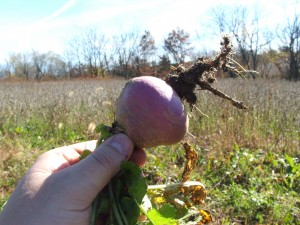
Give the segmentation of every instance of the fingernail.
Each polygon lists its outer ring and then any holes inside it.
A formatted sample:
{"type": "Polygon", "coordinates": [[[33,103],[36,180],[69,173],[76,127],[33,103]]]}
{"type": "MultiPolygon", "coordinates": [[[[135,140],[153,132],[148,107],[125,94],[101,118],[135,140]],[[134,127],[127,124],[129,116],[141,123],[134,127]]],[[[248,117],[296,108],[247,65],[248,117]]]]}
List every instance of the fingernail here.
{"type": "Polygon", "coordinates": [[[127,135],[123,134],[118,134],[113,136],[108,140],[108,142],[109,144],[120,153],[126,158],[124,159],[129,159],[130,155],[131,156],[133,149],[134,146],[132,142],[127,135]]]}

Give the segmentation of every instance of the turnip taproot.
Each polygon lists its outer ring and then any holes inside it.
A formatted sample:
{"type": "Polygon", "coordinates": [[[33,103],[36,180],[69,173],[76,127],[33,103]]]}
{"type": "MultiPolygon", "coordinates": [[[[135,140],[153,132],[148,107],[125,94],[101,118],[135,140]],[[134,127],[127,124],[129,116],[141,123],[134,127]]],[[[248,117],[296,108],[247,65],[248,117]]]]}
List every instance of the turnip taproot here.
{"type": "Polygon", "coordinates": [[[246,106],[241,102],[234,99],[209,85],[215,81],[214,75],[214,71],[220,70],[227,71],[229,70],[241,75],[237,69],[229,65],[230,57],[232,54],[232,46],[229,36],[224,36],[221,44],[222,50],[214,59],[208,59],[200,58],[190,67],[186,68],[182,65],[175,67],[172,66],[171,71],[163,80],[155,77],[145,76],[134,78],[127,82],[120,95],[116,107],[116,123],[118,127],[130,137],[137,147],[153,147],[161,145],[168,145],[175,144],[182,140],[188,129],[188,118],[184,108],[183,101],[186,101],[190,106],[191,110],[194,108],[197,101],[196,90],[207,90],[224,99],[230,100],[233,105],[242,109],[246,109],[246,106]]]}
{"type": "MultiPolygon", "coordinates": [[[[217,56],[212,59],[199,58],[193,65],[186,69],[182,64],[177,67],[172,66],[170,72],[163,79],[147,76],[137,77],[128,81],[122,90],[116,105],[115,120],[111,126],[101,124],[100,129],[101,135],[98,141],[99,144],[113,134],[121,132],[126,133],[134,143],[136,152],[138,148],[143,153],[142,148],[175,144],[181,141],[184,137],[188,130],[188,118],[184,108],[183,101],[189,104],[191,111],[194,108],[200,111],[195,105],[197,101],[197,96],[195,92],[198,90],[207,90],[220,97],[229,100],[236,107],[242,109],[246,109],[245,105],[213,87],[210,85],[215,81],[214,72],[218,70],[229,71],[242,75],[245,70],[240,71],[231,65],[232,45],[229,37],[224,36],[221,45],[221,51],[217,56]]],[[[107,211],[102,212],[103,215],[109,214],[109,221],[114,224],[135,224],[140,214],[139,211],[142,208],[136,204],[141,205],[143,195],[147,194],[147,185],[140,169],[136,164],[128,162],[123,162],[121,166],[121,172],[109,182],[107,193],[98,196],[94,203],[91,223],[93,225],[99,208],[104,209],[96,204],[110,202],[111,211],[110,207],[106,207],[107,211]],[[131,213],[136,212],[135,216],[131,213]],[[120,189],[121,185],[125,187],[120,189]],[[123,204],[125,199],[126,204],[123,204]]],[[[182,182],[188,181],[191,173],[197,162],[197,152],[187,142],[183,142],[183,146],[186,152],[186,164],[182,176],[182,182]]],[[[197,185],[196,189],[188,189],[187,193],[182,191],[179,196],[187,195],[190,203],[190,191],[192,191],[195,204],[204,199],[199,196],[205,188],[197,185]]],[[[204,218],[200,211],[196,210],[195,220],[204,218]]],[[[181,218],[190,218],[190,210],[181,218]]],[[[211,221],[211,217],[207,217],[204,223],[211,221]]],[[[169,204],[168,200],[164,203],[169,204]]],[[[149,213],[147,216],[150,220],[149,213]]]]}
{"type": "Polygon", "coordinates": [[[127,82],[120,95],[116,107],[116,120],[119,126],[120,126],[124,129],[126,133],[138,147],[152,147],[162,145],[169,145],[177,143],[182,140],[188,129],[188,118],[181,100],[175,91],[164,81],[158,78],[149,76],[143,76],[141,77],[134,78],[127,82]]]}

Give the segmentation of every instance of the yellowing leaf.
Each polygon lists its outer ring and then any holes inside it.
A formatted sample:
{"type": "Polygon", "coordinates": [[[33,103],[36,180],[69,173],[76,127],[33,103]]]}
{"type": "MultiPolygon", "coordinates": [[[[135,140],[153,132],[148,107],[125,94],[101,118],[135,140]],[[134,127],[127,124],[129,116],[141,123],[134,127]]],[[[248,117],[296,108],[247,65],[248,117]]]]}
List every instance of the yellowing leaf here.
{"type": "Polygon", "coordinates": [[[183,145],[186,154],[185,157],[187,159],[184,170],[182,176],[182,182],[188,181],[190,178],[192,170],[195,168],[198,156],[197,152],[195,151],[189,143],[185,142],[183,145]]]}
{"type": "Polygon", "coordinates": [[[207,224],[213,221],[213,219],[211,214],[208,210],[204,210],[203,209],[199,210],[200,215],[202,216],[202,220],[198,223],[196,224],[198,225],[207,224]]]}

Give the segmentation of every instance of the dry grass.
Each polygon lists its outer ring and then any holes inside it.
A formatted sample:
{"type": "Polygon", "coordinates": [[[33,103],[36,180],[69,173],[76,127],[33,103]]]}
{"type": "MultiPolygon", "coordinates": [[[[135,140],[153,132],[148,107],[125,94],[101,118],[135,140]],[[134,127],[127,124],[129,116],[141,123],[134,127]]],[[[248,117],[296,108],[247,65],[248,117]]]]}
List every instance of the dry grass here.
{"type": "Polygon", "coordinates": [[[234,144],[252,149],[261,149],[269,151],[292,153],[296,154],[299,149],[300,137],[300,94],[299,83],[294,83],[281,81],[251,80],[247,81],[226,79],[217,83],[217,87],[234,98],[244,101],[250,110],[245,111],[234,108],[230,103],[214,96],[210,93],[204,93],[200,91],[197,106],[210,118],[206,118],[196,111],[193,112],[191,132],[197,137],[196,142],[205,149],[212,150],[219,153],[223,153],[232,148],[234,144]]]}
{"type": "Polygon", "coordinates": [[[34,116],[50,117],[51,121],[48,122],[57,122],[58,117],[66,114],[66,118],[77,119],[84,116],[95,115],[103,117],[107,120],[108,112],[114,104],[114,101],[122,86],[125,82],[120,80],[110,81],[84,80],[79,81],[59,82],[26,82],[0,83],[0,105],[2,110],[0,119],[8,115],[17,124],[25,119],[31,118],[34,114],[34,116]],[[83,112],[77,110],[84,106],[87,111],[83,112]]]}
{"type": "MultiPolygon", "coordinates": [[[[215,154],[222,154],[231,149],[234,144],[243,147],[296,154],[299,149],[300,129],[300,93],[299,84],[280,80],[256,80],[227,79],[218,81],[216,85],[222,91],[237,99],[244,101],[249,108],[248,111],[236,109],[228,102],[221,99],[206,91],[200,91],[197,105],[209,118],[202,115],[195,110],[190,115],[190,131],[197,139],[188,138],[204,149],[211,151],[215,154]]],[[[64,140],[59,140],[58,130],[69,129],[76,131],[79,141],[83,135],[87,139],[93,138],[93,131],[91,125],[102,123],[111,123],[114,118],[114,103],[125,81],[121,80],[81,80],[79,81],[47,82],[8,82],[0,83],[0,132],[1,148],[17,149],[26,147],[30,147],[30,143],[24,143],[24,134],[26,130],[28,139],[31,142],[30,135],[40,137],[48,143],[57,144],[65,144],[70,141],[76,141],[76,138],[64,140]],[[36,129],[33,135],[33,125],[36,129]]],[[[40,148],[47,147],[44,145],[36,145],[40,148]]]]}
{"type": "MultiPolygon", "coordinates": [[[[93,126],[102,123],[111,123],[114,119],[114,104],[126,80],[79,80],[81,81],[37,82],[0,82],[0,205],[9,195],[18,181],[40,153],[49,149],[59,146],[98,137],[93,126]]],[[[287,153],[299,159],[300,139],[300,91],[299,84],[280,80],[257,80],[226,79],[218,81],[215,85],[224,92],[237,99],[245,102],[250,110],[246,111],[237,109],[228,102],[221,99],[206,91],[199,91],[197,107],[210,118],[207,118],[195,110],[190,115],[190,131],[196,138],[187,135],[187,139],[196,145],[198,150],[206,153],[204,160],[212,159],[217,160],[229,155],[234,147],[238,145],[240,149],[249,149],[254,151],[273,152],[283,155],[287,153]]],[[[149,150],[149,169],[156,167],[158,160],[162,158],[168,162],[178,162],[179,145],[172,148],[165,148],[166,155],[154,155],[163,151],[149,150]]],[[[178,170],[174,170],[174,165],[160,161],[160,171],[170,175],[175,172],[174,177],[176,178],[178,170]]],[[[200,174],[205,175],[205,170],[200,174]]],[[[217,183],[219,178],[215,177],[217,183]]]]}

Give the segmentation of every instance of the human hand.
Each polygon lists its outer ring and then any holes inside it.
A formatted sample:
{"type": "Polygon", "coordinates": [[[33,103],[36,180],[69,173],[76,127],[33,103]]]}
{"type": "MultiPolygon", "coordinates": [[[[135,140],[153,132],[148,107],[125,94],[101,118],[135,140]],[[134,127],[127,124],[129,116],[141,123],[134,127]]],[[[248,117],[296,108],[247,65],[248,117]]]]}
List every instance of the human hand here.
{"type": "Polygon", "coordinates": [[[106,185],[115,174],[119,171],[120,163],[124,160],[130,159],[142,167],[146,160],[145,152],[140,149],[133,151],[134,146],[130,139],[124,134],[117,134],[108,139],[90,155],[80,162],[79,157],[83,150],[87,149],[91,150],[95,149],[96,141],[90,141],[53,149],[41,155],[25,175],[18,185],[5,206],[3,211],[0,215],[0,225],[46,225],[50,224],[63,225],[82,225],[89,224],[92,208],[91,204],[97,195],[106,185]]]}

